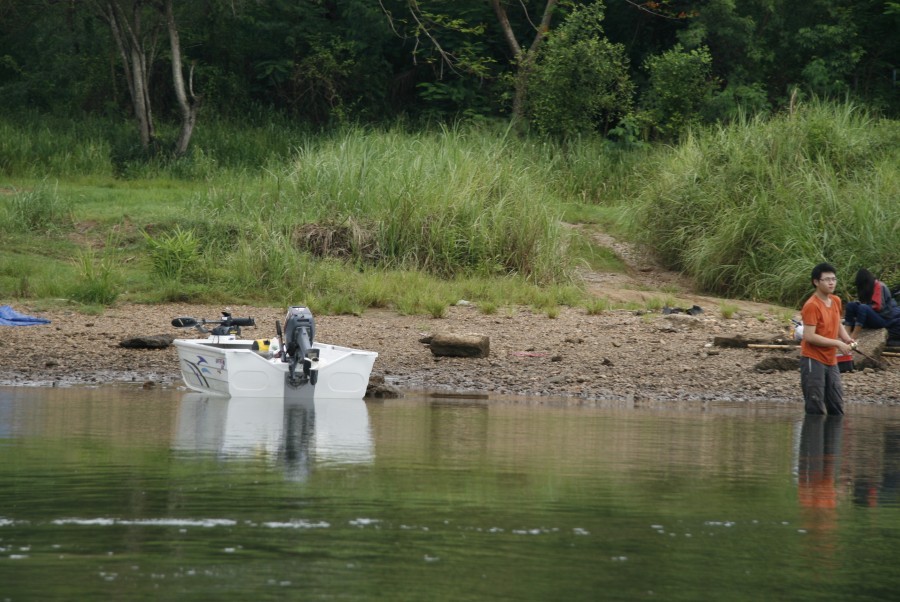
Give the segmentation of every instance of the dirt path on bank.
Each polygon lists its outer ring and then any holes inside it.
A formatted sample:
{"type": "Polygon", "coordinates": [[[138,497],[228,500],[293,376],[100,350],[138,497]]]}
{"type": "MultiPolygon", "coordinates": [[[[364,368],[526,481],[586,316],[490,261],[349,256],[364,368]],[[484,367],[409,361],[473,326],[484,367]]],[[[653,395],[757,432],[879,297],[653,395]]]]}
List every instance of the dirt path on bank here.
{"type": "MultiPolygon", "coordinates": [[[[650,299],[674,298],[678,302],[703,308],[698,316],[618,309],[589,316],[584,309],[562,308],[555,318],[523,308],[501,308],[496,314],[486,315],[470,304],[451,307],[446,317],[402,316],[387,310],[369,310],[362,316],[316,316],[317,340],[378,351],[379,355],[372,375],[401,390],[433,390],[499,398],[527,396],[536,403],[586,404],[613,401],[630,405],[655,402],[752,401],[767,400],[800,404],[798,371],[758,371],[757,366],[764,357],[790,352],[713,347],[714,336],[740,336],[772,339],[789,334],[784,317],[794,312],[777,306],[715,298],[695,293],[690,282],[679,274],[663,270],[629,246],[603,233],[594,234],[598,242],[612,249],[628,267],[624,273],[582,272],[588,291],[614,303],[636,302],[643,305],[650,299]],[[490,336],[490,357],[482,359],[436,358],[420,339],[436,332],[475,333],[490,336]],[[719,305],[724,302],[739,309],[730,320],[722,317],[719,305]]],[[[108,309],[100,316],[90,316],[66,308],[42,311],[20,302],[6,301],[19,312],[51,319],[51,324],[27,327],[0,327],[0,384],[59,386],[124,382],[146,387],[182,387],[175,348],[139,350],[120,348],[119,341],[136,336],[162,334],[186,336],[169,324],[177,316],[215,319],[225,307],[181,304],[147,305],[122,304],[108,309]]],[[[854,372],[843,375],[848,403],[900,404],[900,360],[887,360],[887,370],[854,372]]],[[[248,339],[274,336],[275,322],[283,320],[285,308],[232,306],[228,308],[236,317],[254,316],[258,327],[244,330],[248,339]]]]}

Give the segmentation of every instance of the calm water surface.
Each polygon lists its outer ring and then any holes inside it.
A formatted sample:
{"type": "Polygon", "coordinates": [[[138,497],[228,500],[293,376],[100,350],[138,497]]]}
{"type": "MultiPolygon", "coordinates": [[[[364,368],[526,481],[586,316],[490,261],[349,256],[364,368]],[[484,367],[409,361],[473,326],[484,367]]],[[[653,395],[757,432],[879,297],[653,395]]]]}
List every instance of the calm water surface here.
{"type": "Polygon", "coordinates": [[[637,600],[886,600],[900,597],[900,499],[900,410],[853,407],[843,420],[803,419],[800,405],[703,405],[643,408],[571,408],[417,397],[381,402],[338,402],[314,407],[255,400],[221,400],[179,391],[106,387],[60,389],[0,388],[0,600],[637,600]]]}

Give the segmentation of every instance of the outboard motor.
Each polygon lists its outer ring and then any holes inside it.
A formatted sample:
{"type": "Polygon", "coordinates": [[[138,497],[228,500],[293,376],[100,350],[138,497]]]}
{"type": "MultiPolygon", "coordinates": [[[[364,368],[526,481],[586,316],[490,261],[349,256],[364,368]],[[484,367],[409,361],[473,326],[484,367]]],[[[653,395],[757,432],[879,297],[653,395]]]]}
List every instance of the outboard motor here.
{"type": "Polygon", "coordinates": [[[305,307],[294,306],[288,309],[283,331],[285,350],[282,361],[289,362],[288,382],[291,386],[298,387],[307,383],[316,384],[318,375],[317,370],[319,355],[319,350],[313,348],[315,329],[313,316],[310,310],[305,307]],[[297,373],[298,364],[302,364],[301,373],[297,373]]]}

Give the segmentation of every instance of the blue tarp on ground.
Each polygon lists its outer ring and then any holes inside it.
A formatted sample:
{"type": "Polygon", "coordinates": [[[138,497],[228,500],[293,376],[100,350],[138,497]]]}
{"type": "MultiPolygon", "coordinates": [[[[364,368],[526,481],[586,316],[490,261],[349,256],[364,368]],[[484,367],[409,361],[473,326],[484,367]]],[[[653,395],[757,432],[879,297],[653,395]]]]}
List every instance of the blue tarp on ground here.
{"type": "Polygon", "coordinates": [[[0,306],[0,326],[28,326],[51,323],[49,319],[28,316],[15,311],[8,305],[0,306]]]}

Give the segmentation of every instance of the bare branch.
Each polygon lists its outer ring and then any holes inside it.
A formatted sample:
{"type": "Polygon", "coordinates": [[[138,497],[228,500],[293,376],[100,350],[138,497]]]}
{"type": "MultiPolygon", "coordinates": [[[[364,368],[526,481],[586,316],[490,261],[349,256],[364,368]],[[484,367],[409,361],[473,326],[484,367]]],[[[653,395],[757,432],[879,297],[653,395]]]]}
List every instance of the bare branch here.
{"type": "Polygon", "coordinates": [[[548,0],[545,9],[539,28],[529,50],[529,54],[533,55],[549,30],[553,13],[557,4],[558,0],[548,0]]]}
{"type": "Polygon", "coordinates": [[[500,0],[491,0],[491,4],[497,17],[502,32],[511,51],[517,60],[521,58],[523,51],[513,31],[507,14],[500,0]]]}
{"type": "Polygon", "coordinates": [[[442,64],[446,64],[449,69],[457,75],[461,75],[454,66],[454,59],[453,55],[445,51],[440,44],[437,39],[433,36],[428,28],[419,17],[418,10],[418,2],[415,0],[410,0],[409,4],[411,14],[421,30],[429,39],[442,58],[442,64]]]}
{"type": "Polygon", "coordinates": [[[522,9],[526,19],[533,29],[537,30],[537,27],[531,19],[529,14],[528,9],[524,1],[525,0],[519,0],[520,5],[522,9]]]}
{"type": "Polygon", "coordinates": [[[651,10],[652,9],[646,5],[649,3],[639,3],[633,0],[624,0],[629,4],[640,10],[652,15],[663,18],[673,20],[679,20],[679,18],[662,13],[651,10]]]}
{"type": "Polygon", "coordinates": [[[192,100],[197,101],[198,97],[195,93],[193,85],[193,78],[196,62],[192,61],[189,71],[188,82],[188,91],[190,96],[192,100]]]}
{"type": "Polygon", "coordinates": [[[396,36],[402,39],[405,39],[405,36],[401,35],[396,28],[394,24],[393,15],[388,11],[384,5],[382,0],[378,0],[381,7],[382,11],[386,16],[389,24],[392,30],[396,36]]]}

